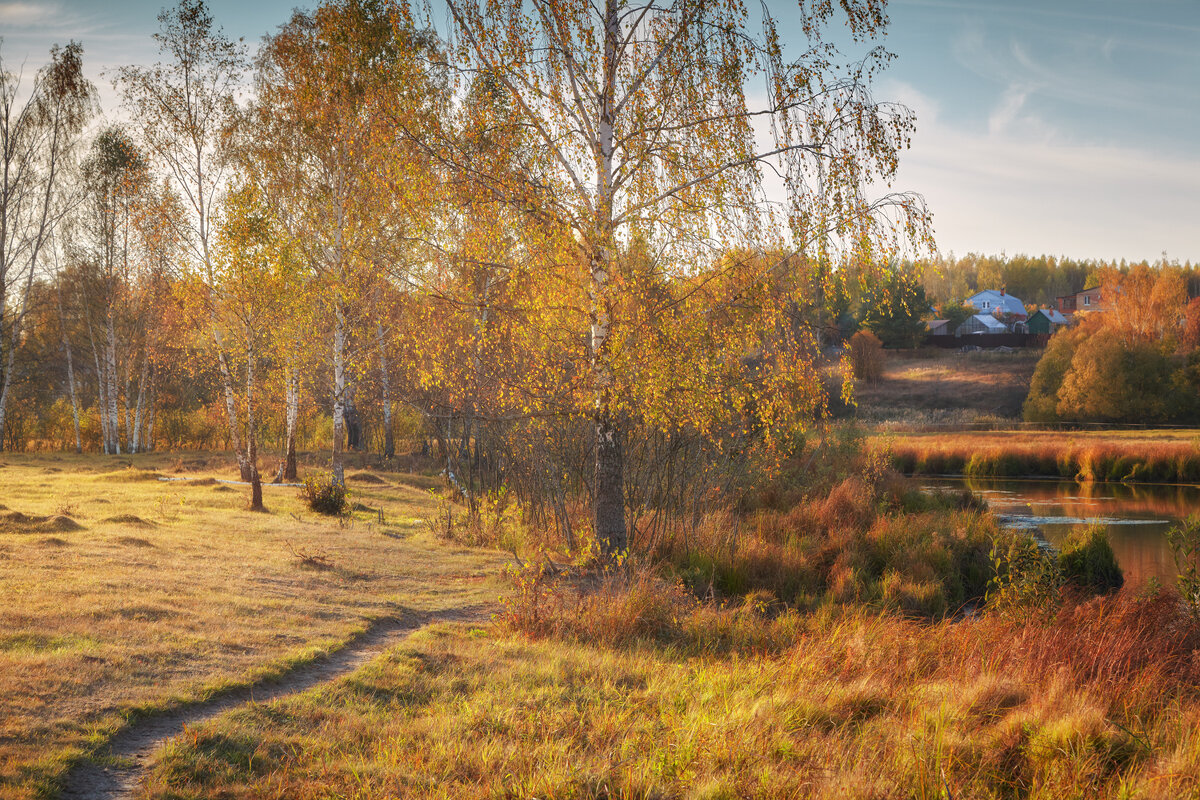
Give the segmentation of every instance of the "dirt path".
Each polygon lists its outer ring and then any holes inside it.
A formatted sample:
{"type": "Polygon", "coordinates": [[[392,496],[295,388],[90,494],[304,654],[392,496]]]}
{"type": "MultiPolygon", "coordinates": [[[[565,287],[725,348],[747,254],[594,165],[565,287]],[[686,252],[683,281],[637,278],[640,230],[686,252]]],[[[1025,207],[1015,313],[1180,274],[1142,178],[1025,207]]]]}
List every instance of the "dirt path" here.
{"type": "Polygon", "coordinates": [[[132,798],[156,750],[168,740],[182,732],[185,726],[203,722],[249,701],[263,702],[302,692],[352,672],[428,624],[439,622],[470,622],[486,620],[490,607],[472,606],[435,613],[410,613],[403,617],[378,620],[365,632],[338,651],[294,670],[276,680],[224,693],[209,701],[138,720],[115,735],[101,755],[110,755],[133,763],[129,768],[98,766],[90,761],[79,764],[67,774],[61,796],[65,800],[111,800],[132,798]]]}

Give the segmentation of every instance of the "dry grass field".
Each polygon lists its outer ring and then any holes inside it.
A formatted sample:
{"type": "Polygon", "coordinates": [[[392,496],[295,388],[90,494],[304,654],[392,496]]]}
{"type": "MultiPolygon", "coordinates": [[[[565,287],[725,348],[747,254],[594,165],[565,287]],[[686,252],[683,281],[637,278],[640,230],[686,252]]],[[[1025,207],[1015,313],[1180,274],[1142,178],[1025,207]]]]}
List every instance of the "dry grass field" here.
{"type": "Polygon", "coordinates": [[[634,596],[617,594],[608,619],[594,616],[580,638],[530,638],[506,629],[451,626],[426,630],[353,675],[321,689],[267,704],[247,705],[191,730],[160,752],[146,787],[150,798],[454,798],[650,799],[821,798],[826,800],[1061,798],[1193,798],[1200,792],[1200,711],[1195,698],[1195,634],[1183,634],[1173,600],[1109,599],[1066,613],[1050,623],[982,618],[926,624],[870,612],[765,615],[751,608],[682,612],[655,589],[633,587],[634,596]],[[638,637],[610,642],[606,622],[626,631],[633,608],[645,611],[638,637]]]}
{"type": "Polygon", "coordinates": [[[1042,352],[1039,348],[1008,353],[986,352],[962,353],[952,350],[927,349],[919,351],[887,351],[883,374],[876,382],[861,381],[856,388],[857,416],[862,421],[871,423],[894,422],[909,424],[971,423],[979,419],[1019,419],[1033,373],[1042,352]]]}
{"type": "Polygon", "coordinates": [[[3,454],[0,458],[0,748],[0,798],[52,797],[68,763],[101,745],[133,716],[188,703],[278,674],[344,645],[375,619],[490,602],[496,598],[498,556],[450,546],[426,532],[422,519],[432,506],[428,491],[434,480],[388,473],[349,473],[354,518],[340,521],[309,513],[291,487],[265,487],[267,514],[246,512],[248,487],[219,484],[215,478],[237,478],[226,457],[137,456],[120,458],[3,454]]]}
{"type": "Polygon", "coordinates": [[[501,601],[496,622],[434,625],[388,648],[353,672],[274,699],[244,702],[188,727],[152,754],[132,796],[144,798],[589,798],[1179,798],[1200,794],[1200,628],[1172,591],[1126,586],[1120,593],[1012,614],[986,607],[964,616],[952,612],[983,578],[977,557],[996,531],[986,512],[955,507],[953,497],[920,499],[891,479],[872,490],[857,477],[781,511],[760,511],[732,551],[719,525],[666,559],[676,571],[632,562],[628,571],[547,573],[534,560],[509,583],[498,580],[502,556],[457,548],[426,532],[432,479],[382,472],[351,472],[355,517],[340,523],[305,512],[293,488],[267,488],[268,515],[246,512],[246,491],[214,480],[234,475],[223,458],[113,459],[4,455],[0,541],[0,798],[55,798],[69,764],[93,756],[128,722],[284,673],[350,642],[371,620],[501,601]],[[683,581],[707,573],[707,593],[683,581]]]}

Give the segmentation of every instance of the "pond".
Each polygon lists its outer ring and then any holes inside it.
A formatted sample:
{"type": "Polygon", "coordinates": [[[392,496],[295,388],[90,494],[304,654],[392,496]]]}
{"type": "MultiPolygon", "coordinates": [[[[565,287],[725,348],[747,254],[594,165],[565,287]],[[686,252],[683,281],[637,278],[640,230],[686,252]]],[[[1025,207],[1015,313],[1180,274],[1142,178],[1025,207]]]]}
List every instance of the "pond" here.
{"type": "Polygon", "coordinates": [[[1002,526],[1027,530],[1058,547],[1072,531],[1091,524],[1103,524],[1106,528],[1110,542],[1129,584],[1137,586],[1154,577],[1167,584],[1177,574],[1172,554],[1164,533],[1183,518],[1200,511],[1200,486],[1104,483],[1078,483],[1066,481],[960,478],[921,478],[920,484],[926,489],[954,489],[969,488],[984,498],[1002,526]]]}

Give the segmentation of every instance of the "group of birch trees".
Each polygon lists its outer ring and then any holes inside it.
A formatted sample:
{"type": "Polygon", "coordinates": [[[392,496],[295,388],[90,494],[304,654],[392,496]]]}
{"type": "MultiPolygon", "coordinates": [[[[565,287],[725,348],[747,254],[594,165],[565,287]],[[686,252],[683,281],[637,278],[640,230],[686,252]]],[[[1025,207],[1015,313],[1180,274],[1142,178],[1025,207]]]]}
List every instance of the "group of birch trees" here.
{"type": "MultiPolygon", "coordinates": [[[[68,187],[41,163],[54,160],[44,144],[37,144],[38,186],[54,208],[43,233],[4,234],[24,254],[3,259],[5,294],[27,307],[33,294],[54,295],[73,409],[80,409],[79,362],[87,353],[106,452],[151,448],[159,378],[186,363],[223,414],[228,442],[260,508],[259,433],[263,418],[282,413],[287,430],[282,477],[295,477],[297,421],[303,401],[329,414],[332,480],[343,482],[343,449],[357,446],[358,410],[367,401],[382,408],[385,455],[393,455],[392,414],[398,404],[420,416],[452,483],[471,501],[490,486],[513,486],[572,535],[563,497],[587,497],[596,539],[607,553],[623,550],[667,508],[683,514],[751,459],[779,460],[824,410],[829,392],[816,363],[823,337],[814,313],[841,264],[853,261],[862,281],[901,250],[927,244],[928,218],[919,196],[887,189],[914,125],[907,108],[874,101],[869,84],[890,56],[874,44],[887,25],[883,0],[798,4],[783,27],[765,9],[753,16],[740,2],[529,0],[444,0],[447,29],[439,31],[429,7],[390,0],[330,0],[312,11],[297,11],[249,57],[215,22],[202,0],[186,0],[160,14],[159,63],[114,71],[128,123],[82,138],[94,94],[78,72],[79,46],[70,45],[77,82],[38,103],[75,109],[54,123],[38,118],[39,137],[59,124],[79,155],[68,187]],[[835,26],[856,51],[850,59],[825,36],[835,26]],[[52,268],[31,242],[45,239],[58,260],[52,268]]],[[[8,366],[23,340],[20,312],[4,311],[8,366]]]]}

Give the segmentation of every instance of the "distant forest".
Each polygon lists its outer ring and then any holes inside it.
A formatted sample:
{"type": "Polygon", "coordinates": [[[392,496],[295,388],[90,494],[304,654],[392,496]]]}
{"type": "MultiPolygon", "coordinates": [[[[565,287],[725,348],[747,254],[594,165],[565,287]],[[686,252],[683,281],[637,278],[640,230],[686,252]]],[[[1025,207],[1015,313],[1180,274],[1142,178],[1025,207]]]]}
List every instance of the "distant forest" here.
{"type": "Polygon", "coordinates": [[[1053,306],[1056,297],[1100,286],[1106,273],[1127,273],[1136,266],[1179,269],[1184,271],[1189,297],[1200,297],[1200,265],[1161,258],[1155,261],[1130,262],[1125,260],[1076,260],[1064,256],[988,255],[970,253],[960,257],[952,254],[918,265],[927,299],[934,304],[960,301],[981,290],[1002,288],[1028,305],[1053,306]]]}

